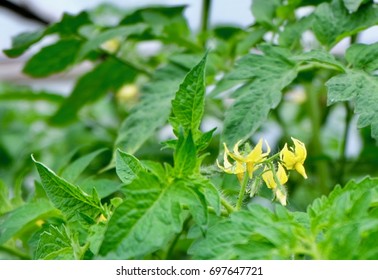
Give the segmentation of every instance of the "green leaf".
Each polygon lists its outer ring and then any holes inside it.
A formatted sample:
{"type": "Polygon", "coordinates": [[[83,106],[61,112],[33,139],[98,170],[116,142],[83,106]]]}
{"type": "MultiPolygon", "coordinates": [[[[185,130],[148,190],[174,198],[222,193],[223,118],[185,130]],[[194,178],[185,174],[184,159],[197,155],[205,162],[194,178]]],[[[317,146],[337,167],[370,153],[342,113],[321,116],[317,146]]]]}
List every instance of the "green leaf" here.
{"type": "Polygon", "coordinates": [[[376,235],[378,231],[378,223],[373,213],[377,207],[378,195],[378,180],[367,178],[359,182],[351,181],[344,188],[338,187],[334,189],[328,197],[323,197],[314,201],[308,209],[311,223],[311,229],[314,235],[320,237],[317,241],[317,249],[320,255],[327,259],[375,259],[378,255],[378,250],[374,247],[370,247],[376,239],[376,235]]]}
{"type": "Polygon", "coordinates": [[[66,124],[72,121],[75,117],[78,111],[87,103],[92,103],[104,95],[111,90],[116,90],[122,86],[123,84],[132,83],[138,73],[134,69],[118,60],[109,57],[105,62],[99,64],[91,71],[81,77],[76,84],[70,96],[63,102],[61,106],[52,118],[51,121],[56,124],[66,124]]]}
{"type": "Polygon", "coordinates": [[[105,31],[97,35],[93,38],[84,43],[79,52],[77,59],[79,61],[92,51],[100,47],[104,43],[109,40],[120,37],[126,37],[133,34],[141,34],[144,30],[145,32],[146,26],[143,24],[136,24],[136,25],[116,27],[105,31]]]}
{"type": "Polygon", "coordinates": [[[84,192],[78,187],[57,176],[54,172],[49,169],[44,165],[33,158],[42,182],[43,187],[45,190],[48,197],[57,209],[61,210],[69,221],[74,221],[81,218],[79,214],[85,215],[94,219],[101,213],[102,206],[97,196],[93,194],[91,196],[84,192]]]}
{"type": "Polygon", "coordinates": [[[218,189],[208,180],[206,179],[202,179],[204,180],[199,180],[194,182],[194,187],[198,188],[201,193],[203,193],[204,196],[208,205],[214,209],[215,213],[219,216],[221,212],[221,208],[220,193],[218,189]]]}
{"type": "MultiPolygon", "coordinates": [[[[150,26],[150,30],[148,33],[148,37],[152,38],[155,37],[161,37],[164,33],[167,34],[173,35],[172,32],[180,37],[185,37],[189,35],[189,28],[185,19],[183,15],[184,10],[186,6],[176,6],[166,7],[160,6],[162,7],[152,7],[142,8],[137,10],[131,14],[126,16],[120,23],[120,25],[132,25],[138,23],[144,23],[150,26]]],[[[171,36],[174,40],[178,39],[171,36]]]]}
{"type": "Polygon", "coordinates": [[[74,182],[79,176],[88,166],[97,156],[107,150],[108,149],[102,149],[95,151],[79,158],[77,159],[66,167],[65,168],[62,172],[61,175],[65,180],[72,182],[74,182]]]}
{"type": "Polygon", "coordinates": [[[125,151],[132,154],[135,153],[148,138],[153,135],[158,128],[165,124],[169,116],[171,109],[171,101],[181,82],[186,73],[182,67],[176,66],[170,64],[156,71],[152,80],[143,87],[141,100],[131,111],[129,115],[122,124],[116,142],[116,146],[125,151]]]}
{"type": "Polygon", "coordinates": [[[89,234],[87,240],[89,243],[89,247],[92,253],[96,255],[98,255],[98,253],[102,244],[107,227],[107,223],[101,222],[100,223],[92,225],[89,230],[89,234]]]}
{"type": "Polygon", "coordinates": [[[371,4],[362,6],[359,10],[352,14],[350,14],[339,0],[335,0],[331,3],[323,3],[318,6],[315,12],[315,19],[312,27],[315,34],[320,43],[330,48],[344,38],[355,34],[378,23],[378,6],[371,4]]]}
{"type": "Polygon", "coordinates": [[[300,246],[301,241],[298,236],[292,237],[294,231],[299,235],[307,231],[301,226],[296,224],[295,217],[284,209],[287,213],[286,218],[277,219],[276,215],[260,205],[251,205],[247,211],[245,210],[232,214],[230,218],[223,219],[218,222],[209,229],[205,237],[195,241],[189,251],[195,259],[267,259],[288,258],[295,253],[294,246],[300,246]]]}
{"type": "Polygon", "coordinates": [[[25,204],[18,208],[0,217],[0,244],[4,243],[11,238],[24,229],[29,226],[33,226],[34,222],[39,219],[43,219],[57,214],[56,210],[47,199],[42,199],[37,201],[36,201],[25,204]]]}
{"type": "Polygon", "coordinates": [[[57,33],[62,37],[69,37],[73,35],[77,35],[80,28],[81,27],[92,23],[91,21],[88,13],[84,11],[76,15],[65,13],[60,21],[52,25],[46,29],[46,33],[49,34],[57,33]]]}
{"type": "Polygon", "coordinates": [[[116,171],[118,176],[121,180],[122,182],[126,184],[126,185],[131,183],[136,179],[137,179],[139,174],[142,170],[142,166],[138,159],[133,156],[133,155],[125,153],[120,150],[117,150],[116,157],[116,171]]]}
{"type": "Polygon", "coordinates": [[[73,240],[68,236],[67,229],[63,226],[61,230],[57,227],[51,224],[47,231],[45,231],[41,234],[36,251],[35,252],[34,259],[53,260],[74,260],[75,258],[74,248],[72,246],[73,240]]]}
{"type": "Polygon", "coordinates": [[[274,18],[275,16],[276,10],[279,5],[280,4],[278,0],[254,0],[252,3],[252,13],[256,21],[256,22],[271,26],[274,18]]]}
{"type": "Polygon", "coordinates": [[[207,219],[206,210],[202,200],[194,190],[182,183],[178,182],[164,187],[155,176],[145,172],[125,188],[126,200],[117,208],[109,221],[103,244],[99,253],[109,259],[123,259],[142,258],[146,255],[166,246],[171,239],[182,230],[182,225],[186,216],[182,207],[186,205],[196,221],[204,225],[207,219]]]}
{"type": "Polygon", "coordinates": [[[66,40],[61,40],[56,43],[43,48],[30,59],[25,65],[23,69],[23,72],[33,77],[43,77],[63,71],[67,69],[71,65],[75,62],[75,58],[78,51],[82,43],[80,40],[74,39],[64,39],[66,40]]]}
{"type": "Polygon", "coordinates": [[[338,75],[330,79],[326,84],[328,91],[328,106],[336,102],[345,101],[352,101],[355,105],[355,114],[359,115],[358,122],[358,127],[363,127],[371,125],[373,138],[378,139],[378,118],[376,104],[378,104],[378,95],[376,94],[378,91],[378,78],[375,76],[371,76],[364,72],[352,70],[344,74],[338,75]]]}
{"type": "Polygon", "coordinates": [[[362,69],[368,72],[372,72],[378,69],[378,42],[370,45],[360,44],[353,44],[347,49],[345,57],[348,62],[353,65],[354,68],[362,69]]]}
{"type": "Polygon", "coordinates": [[[289,59],[291,55],[287,50],[266,45],[260,47],[265,53],[265,55],[250,54],[243,57],[238,61],[234,70],[225,77],[226,80],[238,80],[246,84],[237,90],[234,95],[236,99],[232,106],[226,111],[222,139],[227,145],[232,146],[238,141],[242,139],[246,139],[254,133],[265,121],[271,108],[275,108],[281,100],[281,90],[293,81],[297,74],[297,65],[289,59]]]}
{"type": "Polygon", "coordinates": [[[283,31],[280,32],[279,37],[279,42],[280,46],[287,47],[291,49],[295,49],[296,47],[300,46],[302,37],[302,34],[307,30],[311,28],[314,17],[312,13],[311,15],[301,18],[298,20],[294,22],[288,24],[284,27],[283,31]]]}
{"type": "Polygon", "coordinates": [[[98,196],[102,199],[118,191],[122,188],[123,184],[120,183],[113,180],[108,179],[95,176],[87,178],[84,180],[80,181],[80,187],[84,192],[89,193],[90,193],[95,189],[98,194],[98,196]]]}
{"type": "MultiPolygon", "coordinates": [[[[81,26],[92,23],[91,22],[88,15],[85,11],[77,15],[64,14],[61,20],[45,29],[34,32],[28,32],[22,33],[12,38],[12,48],[3,51],[9,57],[17,57],[21,55],[31,46],[35,43],[39,41],[45,36],[57,33],[63,38],[78,34],[78,30],[81,26]]],[[[60,54],[60,56],[64,56],[64,54],[60,54]]]]}
{"type": "Polygon", "coordinates": [[[172,100],[172,110],[177,123],[184,128],[185,133],[192,131],[194,139],[196,139],[204,111],[205,81],[204,83],[205,75],[205,69],[207,53],[200,62],[194,67],[191,70],[186,76],[183,82],[181,83],[174,100],[172,100]]]}
{"type": "Polygon", "coordinates": [[[23,54],[29,47],[43,38],[45,31],[46,30],[39,30],[41,31],[31,32],[26,32],[19,34],[16,36],[12,38],[12,48],[10,49],[4,50],[4,52],[7,56],[12,58],[17,57],[23,54]]]}
{"type": "Polygon", "coordinates": [[[191,131],[189,131],[189,135],[185,136],[181,133],[180,133],[174,155],[174,168],[176,176],[180,178],[192,175],[195,171],[197,160],[197,153],[193,138],[191,131]]]}

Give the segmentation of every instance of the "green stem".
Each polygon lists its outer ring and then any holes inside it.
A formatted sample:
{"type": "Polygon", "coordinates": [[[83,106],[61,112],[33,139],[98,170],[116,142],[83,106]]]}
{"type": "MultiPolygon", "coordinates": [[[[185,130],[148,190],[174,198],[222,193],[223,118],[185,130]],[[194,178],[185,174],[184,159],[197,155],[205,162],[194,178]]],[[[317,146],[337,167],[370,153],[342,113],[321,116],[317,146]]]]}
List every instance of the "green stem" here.
{"type": "Polygon", "coordinates": [[[225,198],[221,197],[221,203],[227,211],[230,214],[235,211],[235,209],[225,198]]]}
{"type": "Polygon", "coordinates": [[[342,140],[341,144],[341,148],[339,158],[340,167],[338,177],[338,183],[342,184],[345,182],[343,182],[346,166],[346,149],[348,140],[348,136],[350,128],[350,126],[353,114],[352,110],[349,105],[348,103],[344,103],[346,112],[345,121],[345,126],[342,140]]]}
{"type": "Polygon", "coordinates": [[[247,174],[244,174],[244,178],[242,183],[237,202],[235,208],[236,211],[240,210],[242,205],[246,190],[246,189],[249,179],[247,174]]]}
{"type": "Polygon", "coordinates": [[[202,9],[201,28],[201,32],[203,37],[204,35],[203,42],[203,46],[206,46],[206,39],[207,35],[209,20],[209,15],[211,7],[211,0],[203,0],[202,3],[202,9]]]}
{"type": "Polygon", "coordinates": [[[307,85],[306,89],[308,97],[308,107],[310,119],[312,127],[312,153],[314,157],[318,159],[315,164],[316,173],[317,173],[319,191],[324,194],[327,194],[329,191],[328,185],[329,179],[329,172],[327,162],[321,159],[324,153],[321,141],[321,106],[318,99],[318,93],[321,91],[315,87],[314,89],[315,85],[307,85]]]}
{"type": "Polygon", "coordinates": [[[117,60],[123,64],[130,67],[139,72],[144,74],[148,77],[151,78],[152,76],[152,72],[144,68],[138,66],[131,62],[127,61],[126,61],[122,59],[116,55],[105,51],[101,51],[108,56],[113,58],[116,60],[117,60]]]}

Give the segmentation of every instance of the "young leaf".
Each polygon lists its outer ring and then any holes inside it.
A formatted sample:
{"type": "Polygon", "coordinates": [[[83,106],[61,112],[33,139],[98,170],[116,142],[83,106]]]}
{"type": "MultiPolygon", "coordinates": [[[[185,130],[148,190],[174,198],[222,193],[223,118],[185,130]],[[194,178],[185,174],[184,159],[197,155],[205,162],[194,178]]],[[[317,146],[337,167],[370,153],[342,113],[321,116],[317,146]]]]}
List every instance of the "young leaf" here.
{"type": "Polygon", "coordinates": [[[173,237],[181,231],[185,216],[182,207],[186,205],[196,221],[202,225],[206,224],[207,216],[203,201],[194,190],[179,182],[166,186],[162,186],[158,179],[154,176],[144,171],[140,176],[125,188],[126,199],[115,211],[109,222],[103,243],[99,253],[109,259],[120,259],[143,258],[143,256],[164,247],[173,237]]]}
{"type": "Polygon", "coordinates": [[[118,176],[121,180],[122,182],[126,184],[126,185],[131,183],[136,179],[137,179],[139,174],[142,170],[142,166],[138,159],[133,156],[133,155],[125,153],[120,150],[117,150],[116,157],[116,171],[118,176]]]}
{"type": "Polygon", "coordinates": [[[133,82],[137,74],[136,70],[125,64],[113,58],[108,58],[106,61],[100,64],[91,71],[87,73],[79,79],[70,96],[65,101],[51,119],[54,124],[65,124],[71,121],[75,118],[77,112],[87,103],[93,102],[111,90],[115,90],[119,88],[124,84],[133,82]]]}
{"type": "Polygon", "coordinates": [[[67,69],[71,65],[75,62],[75,58],[78,51],[82,43],[80,40],[74,39],[65,39],[57,42],[53,44],[43,48],[30,59],[28,61],[23,68],[23,72],[33,77],[43,77],[63,71],[67,69]]]}
{"type": "Polygon", "coordinates": [[[207,53],[200,62],[194,67],[191,70],[186,76],[184,80],[181,84],[174,100],[172,100],[172,110],[177,123],[184,128],[185,133],[192,131],[194,139],[197,139],[199,127],[201,122],[204,110],[205,82],[204,83],[205,75],[205,69],[207,53]]]}
{"type": "Polygon", "coordinates": [[[373,138],[378,139],[378,116],[376,113],[376,104],[378,104],[378,96],[376,93],[378,90],[378,78],[374,76],[371,76],[364,72],[352,70],[344,74],[338,75],[330,79],[326,84],[328,91],[328,105],[332,104],[336,102],[345,101],[351,101],[355,103],[355,113],[359,115],[358,124],[359,127],[364,127],[371,124],[372,131],[371,133],[373,138]]]}
{"type": "Polygon", "coordinates": [[[63,171],[61,175],[66,180],[72,182],[74,182],[79,176],[88,166],[99,154],[103,153],[107,149],[101,149],[81,157],[76,160],[66,167],[63,171]]]}
{"type": "Polygon", "coordinates": [[[350,36],[359,32],[378,23],[378,7],[373,4],[364,5],[359,10],[352,14],[351,15],[339,0],[333,0],[332,3],[323,3],[318,6],[315,12],[315,19],[312,28],[318,40],[330,49],[332,47],[341,40],[346,37],[350,36]]]}
{"type": "Polygon", "coordinates": [[[62,230],[51,224],[47,231],[45,231],[41,234],[36,251],[35,252],[34,259],[55,260],[72,260],[76,259],[76,258],[71,238],[67,235],[67,230],[63,225],[62,230]]]}
{"type": "Polygon", "coordinates": [[[67,220],[75,221],[76,219],[80,219],[79,213],[95,219],[101,212],[102,206],[97,196],[90,196],[82,191],[80,188],[69,183],[65,180],[59,177],[44,165],[33,159],[41,178],[42,183],[47,195],[56,208],[62,211],[62,213],[66,216],[67,220]]]}

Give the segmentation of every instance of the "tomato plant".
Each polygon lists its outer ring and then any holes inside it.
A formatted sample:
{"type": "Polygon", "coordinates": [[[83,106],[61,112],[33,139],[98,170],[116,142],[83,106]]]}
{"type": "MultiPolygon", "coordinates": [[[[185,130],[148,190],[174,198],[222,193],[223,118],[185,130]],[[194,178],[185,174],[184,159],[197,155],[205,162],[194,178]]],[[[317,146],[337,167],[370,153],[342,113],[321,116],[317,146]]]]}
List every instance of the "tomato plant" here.
{"type": "Polygon", "coordinates": [[[51,38],[50,43],[33,54],[24,65],[23,72],[36,79],[67,71],[85,62],[92,67],[79,77],[69,95],[2,82],[0,89],[0,257],[26,259],[378,259],[378,181],[377,177],[378,99],[378,43],[364,44],[359,42],[360,32],[378,24],[378,6],[369,0],[344,1],[254,0],[251,7],[254,20],[248,28],[228,25],[212,26],[208,18],[211,1],[203,0],[201,31],[191,31],[184,15],[185,6],[152,6],[128,11],[107,4],[75,15],[65,13],[61,20],[35,32],[23,33],[13,38],[12,47],[3,51],[10,58],[19,57],[44,38],[51,38]],[[347,51],[336,53],[333,48],[342,40],[349,40],[347,51]],[[148,43],[157,48],[146,54],[142,48],[148,43]],[[361,143],[361,148],[353,147],[353,137],[361,143]],[[353,154],[347,151],[352,146],[353,154]]]}

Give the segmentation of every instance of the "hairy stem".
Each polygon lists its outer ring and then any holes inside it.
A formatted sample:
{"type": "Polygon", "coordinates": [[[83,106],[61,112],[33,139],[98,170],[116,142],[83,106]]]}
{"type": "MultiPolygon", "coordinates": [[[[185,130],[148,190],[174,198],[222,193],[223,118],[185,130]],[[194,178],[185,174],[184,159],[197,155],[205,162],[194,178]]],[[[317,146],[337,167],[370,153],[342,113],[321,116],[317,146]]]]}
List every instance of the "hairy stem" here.
{"type": "Polygon", "coordinates": [[[225,209],[226,209],[229,214],[230,214],[236,210],[234,208],[225,198],[221,197],[221,203],[225,209]]]}
{"type": "Polygon", "coordinates": [[[241,187],[238,198],[235,208],[236,211],[240,210],[242,205],[246,190],[246,189],[249,179],[247,174],[244,174],[243,183],[242,181],[241,187]]]}
{"type": "Polygon", "coordinates": [[[311,123],[312,127],[312,152],[313,156],[317,159],[315,165],[318,181],[318,188],[321,193],[326,194],[329,192],[328,184],[329,180],[329,172],[328,167],[326,161],[322,160],[324,153],[321,141],[321,106],[318,98],[319,92],[322,90],[315,84],[305,86],[308,97],[308,109],[311,123]]]}

